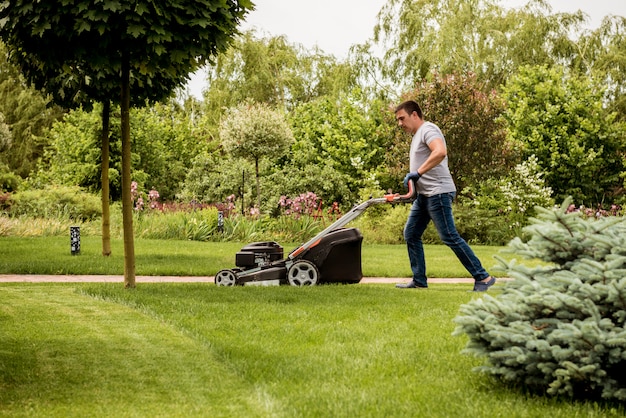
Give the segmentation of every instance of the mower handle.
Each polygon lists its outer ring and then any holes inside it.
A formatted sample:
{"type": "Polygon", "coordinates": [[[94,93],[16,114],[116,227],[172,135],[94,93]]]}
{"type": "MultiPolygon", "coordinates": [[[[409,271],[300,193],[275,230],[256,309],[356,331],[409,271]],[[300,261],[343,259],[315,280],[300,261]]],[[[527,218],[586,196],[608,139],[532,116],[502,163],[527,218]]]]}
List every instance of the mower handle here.
{"type": "Polygon", "coordinates": [[[385,200],[390,203],[399,202],[406,202],[411,201],[415,199],[417,195],[416,191],[417,189],[415,184],[415,180],[408,180],[408,190],[406,194],[402,195],[398,193],[393,193],[384,195],[385,200]]]}

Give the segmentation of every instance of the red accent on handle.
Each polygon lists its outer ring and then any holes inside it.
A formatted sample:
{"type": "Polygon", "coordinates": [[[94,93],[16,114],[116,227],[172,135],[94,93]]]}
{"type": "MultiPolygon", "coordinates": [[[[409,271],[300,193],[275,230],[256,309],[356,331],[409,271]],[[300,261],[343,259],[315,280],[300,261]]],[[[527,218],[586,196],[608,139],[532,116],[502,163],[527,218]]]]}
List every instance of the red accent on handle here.
{"type": "Polygon", "coordinates": [[[388,194],[384,195],[384,197],[388,202],[392,202],[396,200],[398,200],[409,199],[413,197],[415,192],[415,187],[414,183],[411,179],[408,183],[408,191],[405,195],[401,195],[398,193],[392,194],[388,194]]]}

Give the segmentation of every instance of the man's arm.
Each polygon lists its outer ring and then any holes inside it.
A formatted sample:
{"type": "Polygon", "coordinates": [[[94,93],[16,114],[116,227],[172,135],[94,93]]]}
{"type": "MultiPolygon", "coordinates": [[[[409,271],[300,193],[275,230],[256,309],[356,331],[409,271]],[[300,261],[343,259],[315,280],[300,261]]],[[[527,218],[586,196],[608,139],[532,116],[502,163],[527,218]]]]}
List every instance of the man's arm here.
{"type": "Polygon", "coordinates": [[[439,138],[434,138],[428,145],[431,152],[428,158],[418,169],[418,173],[422,175],[433,168],[439,164],[444,160],[447,155],[447,149],[443,139],[439,138]]]}

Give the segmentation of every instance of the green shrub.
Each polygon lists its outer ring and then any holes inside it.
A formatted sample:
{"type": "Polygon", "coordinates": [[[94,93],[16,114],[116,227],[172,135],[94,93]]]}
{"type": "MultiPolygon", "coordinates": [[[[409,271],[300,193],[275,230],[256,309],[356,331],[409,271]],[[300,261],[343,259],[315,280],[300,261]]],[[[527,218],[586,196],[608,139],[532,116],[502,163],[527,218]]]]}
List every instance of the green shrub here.
{"type": "Polygon", "coordinates": [[[263,186],[267,193],[262,211],[266,213],[278,210],[280,197],[284,195],[293,199],[303,193],[314,192],[327,209],[336,201],[342,209],[347,210],[359,200],[356,189],[350,189],[351,179],[330,164],[319,165],[307,165],[303,167],[293,166],[286,166],[279,170],[275,171],[266,177],[263,186]]]}
{"type": "Polygon", "coordinates": [[[21,182],[21,178],[15,174],[11,172],[0,172],[0,192],[4,191],[11,192],[18,190],[19,186],[21,182]]]}
{"type": "Polygon", "coordinates": [[[472,244],[493,245],[505,245],[514,238],[520,235],[527,222],[526,218],[522,214],[511,212],[501,212],[491,209],[485,209],[481,207],[472,206],[468,206],[457,204],[454,209],[455,224],[460,235],[468,242],[472,244]]]}
{"type": "MultiPolygon", "coordinates": [[[[3,192],[13,192],[17,191],[22,181],[18,175],[11,171],[10,167],[1,161],[0,162],[0,195],[3,192]]],[[[0,121],[0,150],[1,152],[2,134],[1,135],[2,128],[2,122],[0,121]]],[[[0,120],[3,117],[0,114],[0,120]]]]}
{"type": "Polygon", "coordinates": [[[255,187],[250,183],[254,176],[254,165],[243,159],[236,159],[202,154],[198,154],[191,162],[182,189],[179,194],[180,199],[188,202],[193,201],[204,203],[226,202],[229,195],[235,195],[239,200],[237,204],[239,210],[241,203],[241,191],[244,191],[244,202],[253,203],[255,187]]]}
{"type": "Polygon", "coordinates": [[[36,218],[65,218],[79,221],[94,219],[102,215],[102,206],[100,197],[86,192],[78,187],[60,186],[62,187],[52,187],[45,189],[38,189],[21,191],[12,195],[12,202],[8,213],[12,216],[26,216],[36,218]]]}
{"type": "MultiPolygon", "coordinates": [[[[67,218],[35,218],[27,216],[15,217],[11,217],[0,215],[0,236],[34,237],[55,236],[69,236],[70,227],[79,226],[81,234],[84,236],[101,234],[101,220],[99,219],[85,222],[72,220],[67,218]]],[[[121,232],[114,236],[122,237],[121,232]]]]}
{"type": "Polygon", "coordinates": [[[455,334],[467,334],[469,342],[465,351],[487,359],[487,363],[479,369],[506,382],[552,395],[566,395],[576,399],[601,397],[608,400],[626,401],[626,235],[626,221],[623,217],[585,218],[578,213],[567,213],[568,201],[558,210],[538,209],[539,215],[526,230],[531,238],[525,241],[518,239],[511,242],[510,249],[520,256],[543,261],[543,266],[532,268],[501,260],[507,275],[515,279],[494,297],[487,295],[462,306],[460,313],[455,320],[457,324],[455,334]]]}
{"type": "Polygon", "coordinates": [[[12,198],[11,193],[5,193],[1,191],[0,192],[0,211],[5,212],[7,212],[10,207],[12,202],[12,198]]]}
{"type": "Polygon", "coordinates": [[[623,194],[623,173],[625,169],[624,160],[621,156],[624,149],[624,124],[606,103],[605,81],[556,66],[521,66],[502,88],[502,96],[508,105],[503,115],[510,137],[517,145],[525,159],[536,155],[538,164],[544,172],[545,184],[551,187],[554,196],[560,200],[572,195],[576,201],[589,205],[613,200],[616,195],[623,194]]]}
{"type": "MultiPolygon", "coordinates": [[[[396,244],[404,242],[403,232],[410,208],[410,204],[402,205],[382,205],[371,207],[359,218],[354,221],[354,225],[360,229],[364,237],[367,242],[384,244],[396,244]]],[[[425,235],[424,240],[428,239],[425,235]]]]}
{"type": "Polygon", "coordinates": [[[544,174],[538,164],[536,156],[532,155],[529,159],[515,166],[508,176],[490,179],[481,183],[476,187],[463,190],[462,196],[473,195],[473,200],[462,199],[463,204],[480,207],[484,209],[490,209],[499,213],[519,215],[525,218],[533,216],[535,206],[550,207],[554,205],[551,188],[545,186],[544,174]]]}
{"type": "Polygon", "coordinates": [[[504,245],[515,237],[520,235],[523,227],[527,225],[530,217],[534,216],[536,207],[551,207],[555,204],[551,196],[552,190],[544,184],[543,173],[538,165],[536,157],[531,156],[528,160],[516,165],[509,175],[499,178],[493,178],[481,183],[476,187],[469,187],[463,190],[455,208],[455,215],[457,219],[457,227],[461,235],[471,242],[493,245],[504,245]]]}

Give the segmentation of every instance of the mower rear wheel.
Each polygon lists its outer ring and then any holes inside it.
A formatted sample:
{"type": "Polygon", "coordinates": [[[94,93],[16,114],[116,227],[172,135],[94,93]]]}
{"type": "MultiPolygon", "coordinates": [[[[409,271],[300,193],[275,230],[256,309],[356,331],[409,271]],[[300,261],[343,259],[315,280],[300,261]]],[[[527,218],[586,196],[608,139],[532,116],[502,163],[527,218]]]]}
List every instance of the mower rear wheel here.
{"type": "Polygon", "coordinates": [[[317,284],[320,276],[319,271],[316,266],[312,262],[305,260],[296,261],[288,270],[287,277],[291,286],[313,286],[317,284]]]}
{"type": "Polygon", "coordinates": [[[215,284],[219,286],[235,286],[237,277],[234,271],[227,269],[218,272],[215,277],[215,284]]]}

